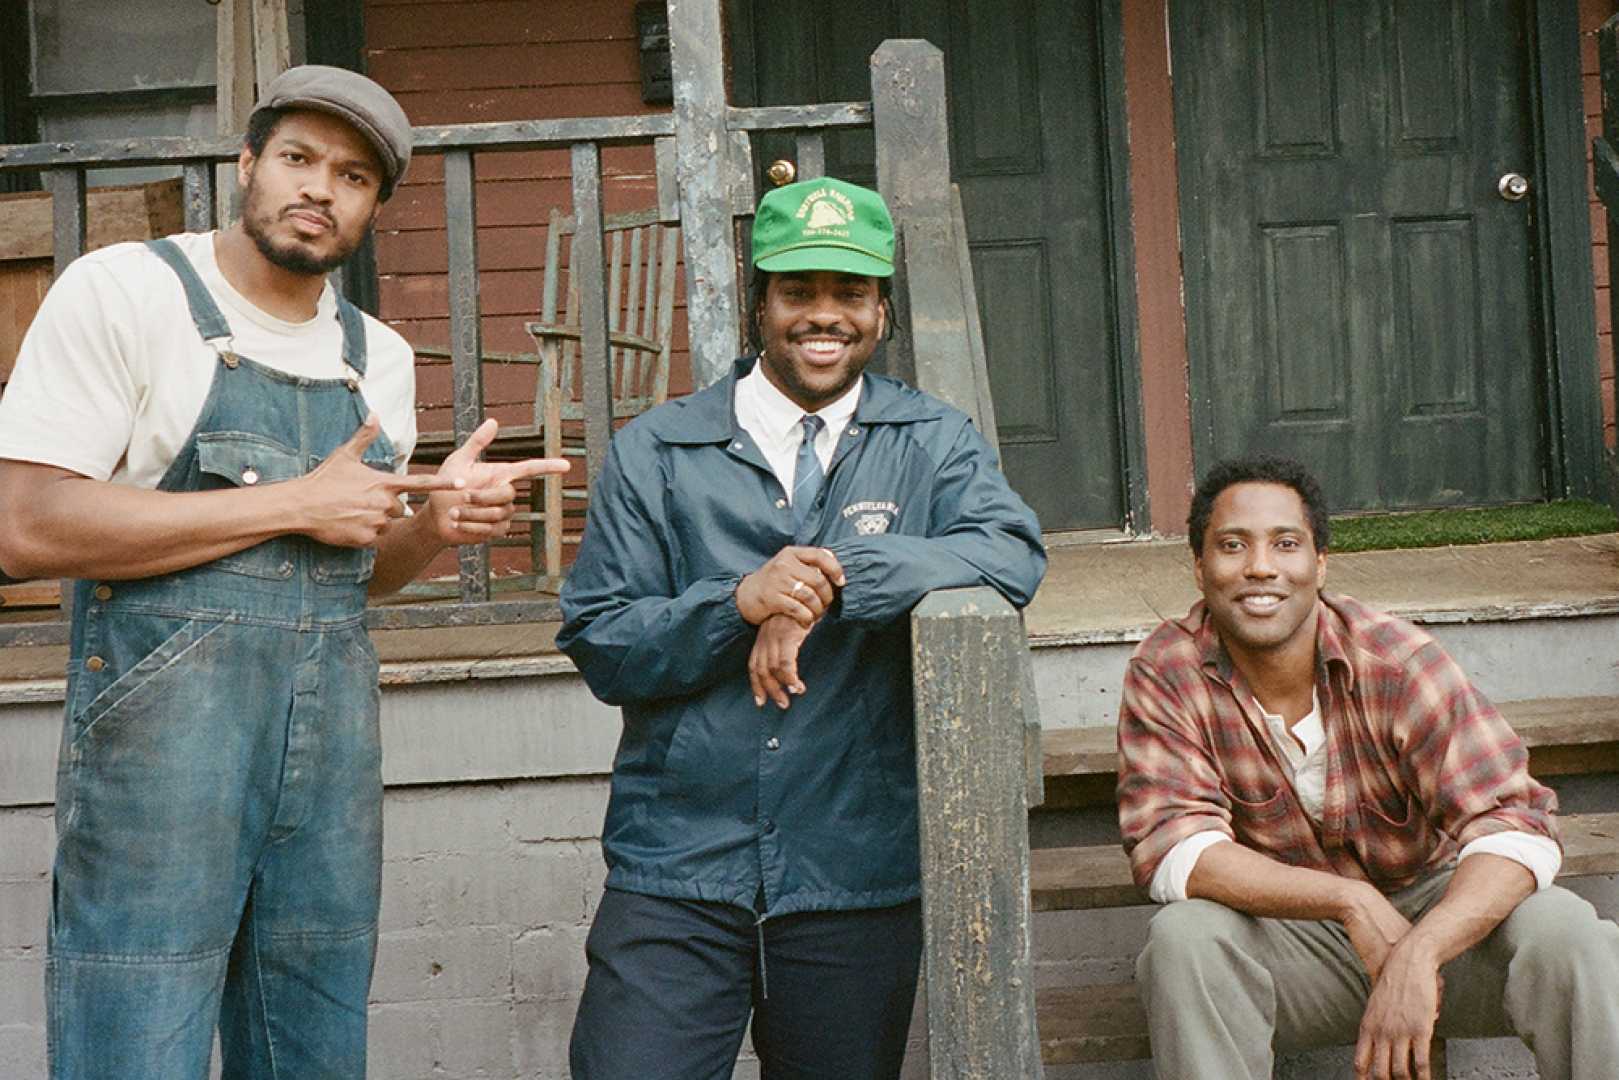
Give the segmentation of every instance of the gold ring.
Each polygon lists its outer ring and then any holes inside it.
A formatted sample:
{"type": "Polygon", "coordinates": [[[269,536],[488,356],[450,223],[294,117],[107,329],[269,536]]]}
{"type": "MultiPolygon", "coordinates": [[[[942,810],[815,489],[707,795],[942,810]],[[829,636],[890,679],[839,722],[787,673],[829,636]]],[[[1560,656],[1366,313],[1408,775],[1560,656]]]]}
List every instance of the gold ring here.
{"type": "Polygon", "coordinates": [[[800,591],[807,588],[806,583],[802,580],[796,580],[794,586],[790,591],[790,595],[795,596],[799,595],[800,591]]]}

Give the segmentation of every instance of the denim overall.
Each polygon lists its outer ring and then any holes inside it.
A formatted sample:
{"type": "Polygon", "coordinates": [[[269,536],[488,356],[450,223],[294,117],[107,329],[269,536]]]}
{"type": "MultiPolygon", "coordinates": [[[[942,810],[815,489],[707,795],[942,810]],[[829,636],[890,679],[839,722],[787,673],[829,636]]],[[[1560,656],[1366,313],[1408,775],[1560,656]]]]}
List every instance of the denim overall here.
{"type": "MultiPolygon", "coordinates": [[[[365,1072],[367,994],[374,960],[380,885],[382,807],[377,660],[362,622],[375,551],[331,546],[288,534],[192,569],[135,581],[77,582],[56,806],[57,839],[47,967],[48,1037],[52,1075],[63,1080],[204,1080],[217,1019],[226,1078],[358,1080],[365,1072]]],[[[195,429],[158,486],[161,491],[186,492],[275,483],[305,475],[360,427],[368,410],[358,388],[366,363],[364,328],[357,310],[338,299],[348,379],[306,379],[281,373],[230,352],[230,328],[187,259],[170,241],[148,245],[180,276],[197,329],[221,359],[195,429]]],[[[381,434],[364,455],[368,465],[391,471],[393,448],[381,434]]]]}

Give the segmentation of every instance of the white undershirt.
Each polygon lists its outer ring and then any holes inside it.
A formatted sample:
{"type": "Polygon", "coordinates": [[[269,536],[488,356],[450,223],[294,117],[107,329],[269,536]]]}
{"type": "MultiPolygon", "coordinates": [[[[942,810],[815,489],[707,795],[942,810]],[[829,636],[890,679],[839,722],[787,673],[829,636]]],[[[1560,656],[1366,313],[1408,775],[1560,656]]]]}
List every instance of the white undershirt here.
{"type": "MultiPolygon", "coordinates": [[[[89,477],[144,488],[155,488],[194,429],[220,363],[215,352],[198,335],[178,276],[144,245],[127,243],[107,247],[76,260],[50,289],[24,340],[13,375],[0,400],[0,457],[56,466],[89,477]]],[[[325,379],[346,378],[335,294],[327,284],[309,321],[292,323],[260,310],[229,285],[215,260],[213,232],[170,237],[190,261],[232,329],[232,350],[265,366],[297,376],[325,379]]],[[[366,315],[367,368],[360,390],[396,449],[396,467],[402,469],[416,437],[413,349],[394,330],[366,315]]]]}
{"type": "MultiPolygon", "coordinates": [[[[1326,773],[1326,740],[1317,697],[1312,696],[1312,710],[1289,729],[1284,717],[1266,710],[1256,699],[1252,699],[1291,769],[1295,793],[1303,810],[1319,825],[1323,815],[1326,773]]],[[[1551,884],[1561,866],[1562,853],[1557,843],[1547,837],[1511,829],[1475,839],[1462,847],[1458,860],[1480,853],[1491,853],[1516,861],[1533,872],[1539,890],[1551,884]]],[[[1159,863],[1149,887],[1150,898],[1161,903],[1187,899],[1186,885],[1200,855],[1211,846],[1233,839],[1220,830],[1212,829],[1192,834],[1178,842],[1159,863]]]]}
{"type": "MultiPolygon", "coordinates": [[[[807,411],[790,399],[765,376],[760,363],[756,361],[752,370],[738,381],[733,399],[738,424],[754,441],[781,484],[790,505],[794,486],[797,454],[803,439],[802,418],[807,411]]],[[[844,395],[815,413],[825,423],[816,438],[815,449],[823,470],[828,469],[838,441],[856,411],[863,379],[858,379],[844,395]]]]}

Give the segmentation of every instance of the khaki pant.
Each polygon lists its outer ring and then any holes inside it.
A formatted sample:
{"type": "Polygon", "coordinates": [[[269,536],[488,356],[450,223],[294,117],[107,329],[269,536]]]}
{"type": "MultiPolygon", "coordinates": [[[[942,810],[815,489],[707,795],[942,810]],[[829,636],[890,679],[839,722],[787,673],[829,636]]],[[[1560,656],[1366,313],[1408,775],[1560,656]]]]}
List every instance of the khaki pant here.
{"type": "MultiPolygon", "coordinates": [[[[1147,944],[1137,962],[1137,980],[1147,1008],[1155,1071],[1160,1080],[1270,1080],[1275,1051],[1353,1043],[1372,986],[1343,928],[1338,923],[1252,917],[1207,900],[1170,903],[1153,918],[1147,944]]],[[[1577,895],[1555,886],[1532,894],[1484,940],[1443,967],[1444,995],[1436,1033],[1449,1037],[1520,1036],[1534,1053],[1541,1080],[1610,1080],[1619,1074],[1619,928],[1577,895]]],[[[1446,870],[1388,898],[1413,923],[1441,897],[1452,873],[1446,870]]]]}

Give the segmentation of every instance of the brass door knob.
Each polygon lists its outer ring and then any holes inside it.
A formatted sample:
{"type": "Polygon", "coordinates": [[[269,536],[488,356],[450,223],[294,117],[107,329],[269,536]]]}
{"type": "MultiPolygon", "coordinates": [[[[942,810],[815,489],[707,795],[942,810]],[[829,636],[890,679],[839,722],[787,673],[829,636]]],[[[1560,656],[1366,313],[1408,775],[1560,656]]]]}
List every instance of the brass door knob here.
{"type": "Polygon", "coordinates": [[[791,161],[783,159],[777,159],[766,169],[766,177],[774,186],[779,187],[792,183],[796,178],[796,165],[791,161]]]}

